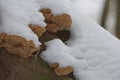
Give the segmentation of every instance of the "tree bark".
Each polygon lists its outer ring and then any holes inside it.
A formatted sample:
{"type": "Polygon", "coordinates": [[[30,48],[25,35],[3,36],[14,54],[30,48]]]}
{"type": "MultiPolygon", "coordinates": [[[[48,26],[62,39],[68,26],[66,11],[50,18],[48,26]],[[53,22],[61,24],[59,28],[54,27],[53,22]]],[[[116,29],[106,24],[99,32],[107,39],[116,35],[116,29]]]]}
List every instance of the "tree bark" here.
{"type": "Polygon", "coordinates": [[[101,25],[104,29],[105,27],[106,21],[108,16],[109,8],[110,0],[106,0],[106,2],[105,2],[103,11],[101,21],[101,25]]]}
{"type": "Polygon", "coordinates": [[[52,69],[48,66],[46,62],[45,62],[41,59],[40,58],[40,57],[37,59],[33,57],[27,58],[29,59],[24,59],[20,57],[12,55],[7,53],[4,49],[0,48],[0,80],[75,80],[72,77],[72,75],[66,76],[57,76],[52,69]]]}
{"type": "Polygon", "coordinates": [[[120,39],[120,0],[116,0],[117,4],[117,14],[116,18],[117,16],[116,21],[116,34],[119,39],[120,39]]]}

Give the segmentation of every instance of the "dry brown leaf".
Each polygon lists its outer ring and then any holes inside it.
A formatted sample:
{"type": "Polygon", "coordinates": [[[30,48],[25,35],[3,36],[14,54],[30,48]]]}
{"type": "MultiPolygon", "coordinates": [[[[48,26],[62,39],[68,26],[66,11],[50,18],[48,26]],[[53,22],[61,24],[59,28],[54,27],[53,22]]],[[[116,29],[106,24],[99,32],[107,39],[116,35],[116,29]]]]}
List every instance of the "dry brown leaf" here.
{"type": "Polygon", "coordinates": [[[52,64],[49,65],[49,66],[54,69],[58,67],[59,65],[56,63],[52,64]]]}
{"type": "Polygon", "coordinates": [[[73,72],[74,68],[73,70],[73,67],[69,66],[68,67],[62,68],[57,68],[56,67],[55,72],[58,76],[67,75],[73,72]]]}
{"type": "Polygon", "coordinates": [[[20,56],[24,58],[27,58],[32,55],[32,53],[38,50],[39,48],[40,47],[36,48],[32,40],[30,41],[28,41],[24,38],[20,36],[14,35],[8,35],[5,33],[2,34],[0,34],[0,46],[2,47],[9,53],[20,56]]]}
{"type": "Polygon", "coordinates": [[[39,11],[42,12],[44,14],[51,14],[51,10],[48,8],[44,8],[39,11]]]}
{"type": "Polygon", "coordinates": [[[44,8],[40,10],[43,14],[45,18],[45,22],[50,23],[51,23],[51,21],[53,14],[52,14],[50,9],[46,8],[44,8]]]}
{"type": "Polygon", "coordinates": [[[43,14],[45,18],[45,22],[47,23],[47,27],[46,28],[48,31],[55,32],[68,29],[71,27],[72,21],[70,15],[66,14],[57,15],[53,15],[50,9],[46,8],[45,9],[41,9],[41,11],[43,14]]]}
{"type": "Polygon", "coordinates": [[[43,36],[42,35],[46,30],[46,29],[39,26],[34,25],[30,24],[29,26],[35,34],[39,37],[43,36]]]}
{"type": "Polygon", "coordinates": [[[63,30],[68,29],[71,27],[72,22],[71,17],[67,14],[63,14],[61,15],[57,15],[52,17],[52,22],[56,24],[59,28],[59,30],[63,30]]]}
{"type": "Polygon", "coordinates": [[[48,31],[55,32],[56,33],[59,29],[59,27],[55,24],[50,24],[48,23],[46,28],[48,31]]]}

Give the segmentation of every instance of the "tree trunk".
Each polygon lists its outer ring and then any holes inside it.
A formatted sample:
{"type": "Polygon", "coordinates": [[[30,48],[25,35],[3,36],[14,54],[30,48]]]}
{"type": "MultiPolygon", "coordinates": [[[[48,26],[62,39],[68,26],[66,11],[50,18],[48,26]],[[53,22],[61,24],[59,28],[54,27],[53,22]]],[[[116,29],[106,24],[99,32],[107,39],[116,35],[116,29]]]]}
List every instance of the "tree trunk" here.
{"type": "Polygon", "coordinates": [[[31,57],[27,59],[20,58],[20,57],[9,54],[3,49],[0,48],[0,80],[75,80],[72,77],[72,75],[66,76],[60,76],[62,77],[57,76],[54,72],[43,60],[39,58],[36,61],[36,58],[32,57],[31,57]]]}
{"type": "Polygon", "coordinates": [[[120,39],[120,0],[117,0],[117,16],[116,20],[117,18],[116,23],[116,34],[119,39],[120,39]]]}
{"type": "Polygon", "coordinates": [[[106,3],[105,1],[103,12],[101,20],[101,25],[104,29],[105,27],[106,21],[108,16],[109,8],[110,0],[106,0],[106,3]]]}
{"type": "MultiPolygon", "coordinates": [[[[3,48],[0,48],[0,80],[75,80],[72,74],[71,74],[67,76],[57,76],[54,72],[54,70],[50,68],[46,62],[41,59],[39,55],[38,56],[37,60],[36,57],[30,57],[26,59],[13,55],[12,55],[4,50],[3,48]]],[[[44,51],[45,49],[45,47],[44,42],[57,38],[61,39],[63,42],[68,40],[70,35],[70,32],[66,30],[62,30],[64,31],[59,31],[56,33],[51,32],[47,31],[44,33],[42,37],[40,37],[40,41],[44,44],[41,47],[41,51],[44,51]]]]}

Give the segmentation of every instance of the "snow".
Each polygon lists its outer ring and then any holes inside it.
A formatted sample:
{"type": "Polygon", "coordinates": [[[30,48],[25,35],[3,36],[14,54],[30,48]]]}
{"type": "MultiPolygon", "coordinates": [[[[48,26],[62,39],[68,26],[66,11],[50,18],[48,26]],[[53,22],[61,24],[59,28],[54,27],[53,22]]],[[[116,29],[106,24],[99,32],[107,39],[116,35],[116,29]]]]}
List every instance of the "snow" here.
{"type": "Polygon", "coordinates": [[[71,11],[70,6],[66,5],[67,4],[71,4],[69,5],[73,4],[71,2],[67,0],[68,1],[58,0],[45,0],[47,1],[43,0],[39,0],[40,7],[43,8],[47,8],[51,9],[54,15],[58,15],[64,13],[69,13],[71,11]],[[61,3],[63,4],[60,4],[61,3]],[[54,4],[54,5],[53,6],[53,4],[54,4]]]}
{"type": "Polygon", "coordinates": [[[82,12],[73,0],[59,0],[55,1],[51,0],[0,0],[0,33],[4,33],[5,32],[11,35],[15,35],[14,34],[22,36],[28,40],[33,40],[37,48],[40,44],[39,40],[38,42],[38,37],[34,34],[28,26],[31,22],[31,24],[39,25],[43,27],[47,26],[44,22],[44,18],[43,15],[38,11],[42,8],[50,8],[55,15],[66,13],[70,14],[72,19],[72,26],[70,30],[71,34],[71,38],[66,42],[66,46],[60,39],[55,39],[46,43],[45,42],[47,49],[40,56],[46,61],[50,64],[53,63],[59,63],[60,67],[72,66],[74,69],[74,74],[77,80],[119,80],[120,78],[120,48],[120,40],[115,37],[108,32],[104,30],[104,29],[89,18],[82,14],[82,12]]]}
{"type": "MultiPolygon", "coordinates": [[[[71,32],[71,38],[65,43],[68,45],[66,45],[61,41],[57,39],[50,41],[46,43],[47,47],[47,50],[42,53],[41,56],[44,60],[51,64],[52,63],[59,63],[60,65],[60,67],[73,66],[74,70],[74,75],[76,76],[77,80],[119,80],[120,78],[120,48],[120,40],[115,37],[105,30],[100,26],[93,21],[82,14],[81,13],[75,6],[73,3],[72,6],[70,2],[70,4],[66,4],[69,0],[63,1],[65,0],[60,0],[64,2],[59,3],[55,3],[51,4],[51,0],[45,0],[50,2],[49,6],[52,5],[50,6],[54,5],[55,8],[50,8],[54,11],[58,8],[57,4],[61,5],[61,7],[64,6],[69,5],[68,13],[71,15],[73,23],[72,22],[72,26],[70,30],[71,32]],[[61,4],[64,3],[66,3],[65,4],[61,4]]],[[[44,5],[44,7],[47,7],[47,5],[44,5]]]]}
{"type": "Polygon", "coordinates": [[[40,8],[40,6],[37,2],[37,0],[0,0],[0,33],[6,33],[12,35],[16,34],[17,35],[21,36],[27,39],[28,40],[33,40],[33,41],[37,48],[40,44],[40,43],[37,36],[30,30],[32,29],[29,29],[28,25],[31,23],[36,25],[40,25],[40,26],[44,27],[47,25],[44,22],[44,18],[42,14],[39,12],[40,8]]]}
{"type": "Polygon", "coordinates": [[[104,4],[106,0],[72,0],[72,1],[75,5],[77,8],[78,10],[79,8],[79,12],[80,11],[87,16],[91,18],[98,23],[100,23],[101,18],[104,6],[104,4]]]}

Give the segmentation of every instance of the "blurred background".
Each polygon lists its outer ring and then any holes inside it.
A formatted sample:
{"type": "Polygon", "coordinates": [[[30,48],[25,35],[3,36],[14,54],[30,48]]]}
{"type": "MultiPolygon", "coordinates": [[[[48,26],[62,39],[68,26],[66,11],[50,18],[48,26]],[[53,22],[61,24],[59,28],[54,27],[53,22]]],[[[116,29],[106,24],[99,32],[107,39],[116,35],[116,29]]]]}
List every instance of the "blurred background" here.
{"type": "Polygon", "coordinates": [[[94,20],[104,28],[110,32],[112,34],[116,36],[120,39],[120,0],[72,0],[76,5],[82,13],[88,16],[94,20]]]}

